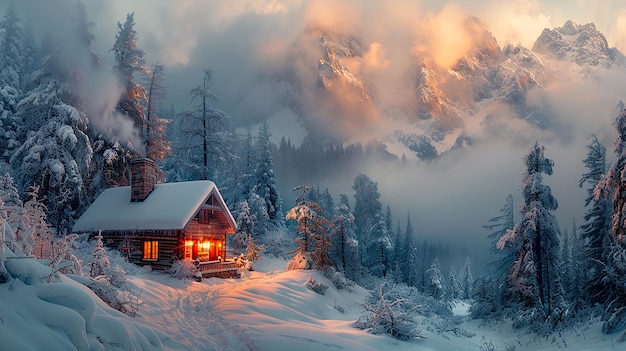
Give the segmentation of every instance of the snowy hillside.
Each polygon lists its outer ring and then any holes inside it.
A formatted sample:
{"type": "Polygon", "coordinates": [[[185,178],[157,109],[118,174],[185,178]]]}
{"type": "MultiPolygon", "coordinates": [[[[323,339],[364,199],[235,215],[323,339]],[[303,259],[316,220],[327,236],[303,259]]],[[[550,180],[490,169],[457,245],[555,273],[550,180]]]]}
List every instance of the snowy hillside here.
{"type": "Polygon", "coordinates": [[[480,320],[471,320],[466,315],[467,305],[460,301],[454,309],[459,322],[442,329],[436,320],[418,316],[421,338],[401,342],[389,336],[373,335],[353,327],[353,322],[364,312],[361,306],[369,292],[359,286],[338,290],[331,286],[323,296],[306,288],[306,281],[311,277],[325,284],[332,285],[316,271],[284,271],[285,261],[265,257],[258,265],[257,270],[243,275],[241,279],[206,279],[199,283],[191,280],[181,280],[156,272],[143,271],[129,279],[133,287],[141,290],[139,310],[134,319],[108,307],[85,287],[65,276],[59,283],[35,284],[27,278],[44,274],[45,267],[29,259],[6,261],[14,274],[21,274],[22,280],[0,285],[1,347],[8,350],[214,350],[390,350],[551,350],[620,350],[624,345],[616,341],[617,335],[602,335],[599,322],[545,337],[510,328],[508,324],[486,325],[480,320]]]}

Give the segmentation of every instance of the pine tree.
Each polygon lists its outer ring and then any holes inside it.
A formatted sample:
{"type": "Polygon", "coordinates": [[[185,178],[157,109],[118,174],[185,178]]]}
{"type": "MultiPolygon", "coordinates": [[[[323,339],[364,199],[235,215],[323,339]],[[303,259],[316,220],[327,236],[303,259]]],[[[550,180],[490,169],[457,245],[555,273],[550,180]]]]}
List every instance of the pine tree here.
{"type": "Polygon", "coordinates": [[[570,272],[571,276],[570,285],[570,293],[567,297],[573,312],[581,311],[586,305],[585,301],[584,286],[586,283],[585,274],[586,276],[586,257],[583,248],[583,244],[578,234],[578,228],[574,219],[572,223],[572,229],[570,238],[571,256],[571,267],[570,272]]]}
{"type": "Polygon", "coordinates": [[[49,220],[59,234],[69,232],[77,215],[83,211],[86,204],[87,188],[83,180],[89,169],[93,154],[90,140],[86,133],[88,122],[86,114],[70,103],[79,100],[70,79],[74,72],[70,70],[60,52],[52,50],[41,61],[39,71],[31,76],[35,84],[20,102],[20,109],[17,114],[24,122],[17,132],[17,137],[22,143],[15,151],[10,160],[12,167],[17,171],[16,178],[20,180],[19,188],[24,189],[34,184],[39,186],[39,195],[44,198],[49,220]]]}
{"type": "Polygon", "coordinates": [[[608,333],[621,329],[626,325],[626,268],[626,211],[626,198],[624,194],[626,190],[626,107],[620,102],[618,115],[615,120],[614,125],[618,133],[618,137],[615,144],[616,163],[612,165],[607,174],[597,184],[594,195],[598,198],[612,196],[613,211],[611,233],[605,243],[603,253],[605,259],[603,267],[603,275],[602,282],[606,288],[603,290],[604,304],[606,313],[605,318],[606,322],[602,330],[608,333]]]}
{"type": "Polygon", "coordinates": [[[159,116],[159,106],[164,100],[166,96],[165,88],[163,84],[164,70],[164,66],[157,63],[146,71],[146,94],[145,123],[144,136],[146,153],[146,157],[156,161],[164,160],[170,151],[170,144],[166,136],[167,126],[168,120],[159,116]]]}
{"type": "Polygon", "coordinates": [[[341,203],[335,210],[335,214],[332,220],[332,242],[334,243],[331,257],[335,266],[339,271],[344,273],[349,279],[355,279],[358,271],[358,246],[355,235],[355,230],[354,217],[345,203],[341,203]]]}
{"type": "Polygon", "coordinates": [[[240,204],[239,210],[237,216],[237,230],[233,239],[232,245],[235,252],[241,253],[245,251],[245,250],[248,245],[250,238],[252,238],[254,233],[254,228],[256,217],[255,215],[251,214],[250,208],[247,201],[243,200],[240,204]]]}
{"type": "MultiPolygon", "coordinates": [[[[214,108],[213,104],[217,99],[212,91],[212,70],[205,69],[202,84],[191,90],[191,102],[193,110],[184,111],[178,115],[176,129],[180,134],[173,153],[177,158],[176,162],[181,169],[182,176],[185,180],[214,179],[223,167],[223,163],[230,159],[231,150],[234,140],[230,116],[222,111],[214,108]]],[[[246,198],[251,194],[245,194],[246,198]]]]}
{"type": "MultiPolygon", "coordinates": [[[[135,29],[134,13],[128,13],[124,24],[118,22],[118,32],[116,35],[115,42],[111,50],[114,55],[116,63],[115,69],[119,75],[121,84],[125,87],[117,107],[118,110],[129,117],[141,135],[145,127],[146,121],[143,107],[146,103],[146,93],[145,89],[137,80],[136,75],[146,74],[146,70],[143,50],[139,49],[138,42],[137,33],[135,29]]],[[[143,145],[133,145],[135,150],[139,150],[143,145]]]]}
{"type": "MultiPolygon", "coordinates": [[[[289,210],[286,216],[286,220],[293,220],[297,221],[297,227],[298,235],[295,240],[298,246],[293,252],[297,255],[293,258],[296,260],[310,259],[315,266],[320,269],[331,264],[329,254],[332,244],[330,240],[330,224],[328,220],[323,217],[323,210],[317,203],[307,199],[309,190],[309,186],[299,186],[293,190],[299,193],[296,200],[297,204],[293,208],[289,210]]],[[[302,267],[301,265],[290,262],[287,266],[295,268],[302,267]]]]}
{"type": "Polygon", "coordinates": [[[426,292],[431,296],[436,299],[440,299],[444,297],[445,291],[444,278],[441,272],[439,261],[437,257],[431,263],[430,269],[426,270],[427,279],[426,292]]]}
{"type": "Polygon", "coordinates": [[[611,194],[612,190],[598,185],[607,171],[606,154],[606,149],[593,134],[591,142],[587,147],[587,156],[583,161],[588,170],[580,179],[579,184],[581,188],[588,183],[586,202],[587,211],[584,216],[585,223],[581,227],[581,239],[585,256],[585,264],[588,268],[586,281],[584,289],[589,303],[603,302],[606,298],[606,287],[603,281],[603,268],[607,261],[607,247],[610,242],[611,221],[612,213],[611,194]]]}
{"type": "Polygon", "coordinates": [[[559,228],[556,218],[552,212],[558,207],[557,201],[552,194],[550,187],[543,185],[543,179],[542,174],[552,175],[553,161],[544,157],[544,148],[536,142],[524,159],[526,170],[523,176],[522,185],[522,193],[523,201],[520,212],[522,219],[514,228],[506,233],[498,242],[498,249],[514,249],[517,257],[509,272],[508,283],[509,287],[529,313],[535,321],[543,321],[549,318],[558,319],[563,308],[561,301],[563,297],[558,268],[558,240],[559,228]]]}
{"type": "Polygon", "coordinates": [[[110,262],[105,250],[102,240],[102,237],[99,233],[95,238],[95,245],[94,249],[92,253],[92,260],[90,268],[90,277],[95,278],[99,276],[107,274],[107,272],[110,267],[110,262]]]}
{"type": "Polygon", "coordinates": [[[17,138],[17,129],[20,121],[16,114],[18,110],[18,104],[22,97],[27,75],[25,63],[30,58],[26,49],[22,32],[20,16],[15,12],[14,6],[10,4],[5,14],[0,21],[0,151],[0,160],[7,162],[15,149],[19,146],[20,142],[17,138]]]}
{"type": "Polygon", "coordinates": [[[392,257],[393,249],[393,245],[391,235],[387,229],[387,224],[385,218],[379,211],[373,218],[368,218],[365,224],[364,231],[362,235],[362,241],[364,248],[361,253],[364,267],[367,267],[374,276],[381,277],[386,277],[388,273],[392,271],[393,265],[392,257]]]}
{"type": "Polygon", "coordinates": [[[446,284],[447,290],[446,296],[449,300],[453,300],[463,298],[465,298],[463,289],[459,280],[455,266],[452,264],[449,271],[447,280],[446,284]]]}
{"type": "Polygon", "coordinates": [[[380,196],[377,186],[377,183],[373,182],[369,177],[363,174],[359,174],[354,180],[352,188],[355,192],[355,206],[353,212],[355,216],[355,222],[357,229],[357,238],[360,242],[364,231],[367,220],[371,220],[376,214],[380,214],[382,209],[382,205],[379,200],[380,196]]]}
{"type": "Polygon", "coordinates": [[[255,178],[256,182],[254,190],[261,198],[265,203],[264,208],[269,218],[270,222],[274,228],[282,227],[282,200],[277,187],[273,167],[273,154],[272,145],[270,140],[271,134],[266,120],[260,126],[256,147],[258,151],[256,173],[255,178]]]}
{"type": "Polygon", "coordinates": [[[470,261],[470,257],[467,257],[463,268],[460,274],[460,281],[462,293],[462,298],[466,300],[470,299],[472,295],[472,288],[474,284],[474,281],[471,269],[470,261]]]}

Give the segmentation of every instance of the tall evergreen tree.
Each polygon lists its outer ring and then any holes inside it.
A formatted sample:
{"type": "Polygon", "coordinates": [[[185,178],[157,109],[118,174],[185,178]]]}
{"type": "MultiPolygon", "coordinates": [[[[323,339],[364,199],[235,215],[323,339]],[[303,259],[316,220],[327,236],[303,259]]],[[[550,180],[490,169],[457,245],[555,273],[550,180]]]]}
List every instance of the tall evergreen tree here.
{"type": "Polygon", "coordinates": [[[607,248],[610,241],[611,223],[612,217],[611,188],[597,187],[607,170],[606,155],[606,149],[598,140],[596,136],[592,135],[592,139],[587,148],[587,157],[582,161],[589,171],[583,174],[579,182],[580,187],[588,185],[585,203],[587,210],[584,216],[585,223],[581,225],[581,239],[585,256],[585,264],[588,268],[585,290],[589,303],[596,303],[606,300],[606,287],[603,281],[603,268],[606,264],[607,258],[607,248]],[[609,192],[604,194],[601,192],[609,192]]]}
{"type": "Polygon", "coordinates": [[[273,145],[270,140],[271,134],[266,120],[260,126],[256,147],[258,152],[254,191],[265,203],[264,208],[273,227],[276,228],[282,226],[282,200],[276,184],[273,161],[273,145]]]}
{"type": "MultiPolygon", "coordinates": [[[[116,35],[114,44],[111,50],[113,52],[116,64],[115,68],[120,78],[121,83],[123,87],[123,92],[117,107],[120,112],[128,116],[132,121],[140,136],[143,137],[143,131],[146,123],[144,109],[146,98],[146,93],[145,89],[138,81],[138,75],[146,74],[146,70],[143,50],[139,49],[137,34],[135,28],[134,13],[128,13],[124,24],[118,22],[118,32],[116,35]]],[[[133,145],[136,151],[140,149],[143,145],[133,145]]]]}
{"type": "Polygon", "coordinates": [[[163,85],[164,73],[164,66],[157,63],[146,71],[146,94],[145,121],[144,136],[146,153],[146,157],[156,161],[162,161],[170,153],[170,144],[166,136],[167,126],[168,120],[160,116],[159,111],[159,106],[163,103],[166,96],[165,86],[163,85]]]}
{"type": "Polygon", "coordinates": [[[482,287],[484,292],[489,291],[490,294],[495,294],[498,300],[496,306],[506,306],[509,302],[510,292],[506,283],[510,267],[515,263],[517,252],[516,247],[508,246],[502,250],[497,247],[498,242],[508,231],[512,230],[515,226],[513,196],[508,194],[504,205],[500,210],[500,214],[490,219],[488,225],[483,226],[484,229],[492,231],[488,236],[492,241],[490,249],[498,256],[493,263],[489,265],[490,275],[493,279],[483,279],[482,284],[493,284],[493,286],[498,287],[497,291],[490,291],[491,287],[482,287]]]}
{"type": "Polygon", "coordinates": [[[288,269],[297,269],[308,268],[308,263],[305,267],[293,260],[309,260],[318,268],[322,268],[331,264],[331,260],[329,256],[329,252],[332,246],[330,239],[330,222],[322,216],[323,210],[317,203],[307,199],[309,188],[308,186],[299,186],[293,190],[299,192],[296,200],[297,204],[287,212],[286,220],[296,220],[298,235],[295,240],[298,246],[294,252],[296,255],[288,265],[288,269]]]}
{"type": "Polygon", "coordinates": [[[596,197],[602,197],[612,196],[613,211],[611,233],[608,238],[605,248],[606,262],[603,266],[603,283],[606,287],[603,301],[606,311],[605,317],[606,321],[603,330],[610,333],[623,328],[626,324],[626,222],[626,169],[626,108],[621,101],[618,107],[619,112],[615,120],[614,125],[618,133],[618,137],[615,144],[616,163],[612,165],[606,176],[602,177],[595,190],[596,197]]]}
{"type": "Polygon", "coordinates": [[[357,238],[359,238],[363,231],[363,229],[367,220],[372,218],[376,213],[381,213],[382,205],[379,200],[380,196],[377,186],[377,183],[373,182],[366,174],[359,174],[354,180],[352,188],[355,192],[355,208],[354,206],[355,223],[357,227],[357,238]]]}
{"type": "Polygon", "coordinates": [[[502,237],[498,243],[499,249],[514,249],[516,253],[516,260],[509,271],[508,284],[511,291],[515,293],[518,300],[527,309],[529,318],[535,321],[558,320],[564,309],[562,305],[562,290],[558,268],[559,230],[557,219],[552,212],[557,209],[558,203],[552,194],[550,187],[543,184],[543,174],[552,175],[553,161],[544,157],[544,147],[536,143],[524,158],[526,169],[523,176],[522,185],[522,194],[523,200],[520,212],[522,218],[516,226],[502,237]]]}
{"type": "Polygon", "coordinates": [[[332,219],[332,239],[333,245],[331,257],[336,267],[350,279],[355,279],[359,271],[358,250],[358,244],[356,240],[355,231],[354,217],[346,204],[342,202],[337,207],[334,215],[332,219]]]}
{"type": "Polygon", "coordinates": [[[34,184],[39,186],[39,195],[45,199],[45,204],[48,211],[48,219],[56,229],[58,234],[71,231],[73,220],[83,211],[86,204],[86,188],[82,176],[88,173],[93,153],[90,141],[86,133],[88,122],[86,114],[70,104],[77,99],[69,78],[73,72],[59,51],[51,50],[41,61],[39,71],[31,76],[34,88],[26,94],[19,104],[20,108],[18,115],[25,122],[17,134],[24,137],[21,146],[13,153],[10,162],[20,181],[20,188],[25,189],[34,184]]]}
{"type": "MultiPolygon", "coordinates": [[[[176,154],[176,172],[179,178],[184,180],[213,179],[219,174],[224,162],[230,161],[231,147],[234,143],[234,138],[230,118],[227,114],[215,108],[213,104],[217,99],[212,92],[212,71],[207,69],[204,73],[202,84],[191,90],[191,102],[193,106],[193,110],[182,112],[177,118],[176,128],[180,133],[174,148],[174,154],[176,154]]],[[[246,194],[246,198],[240,200],[246,200],[250,194],[246,194]]]]}
{"type": "Polygon", "coordinates": [[[436,299],[440,299],[444,297],[445,291],[445,285],[444,278],[442,274],[438,257],[435,257],[426,273],[427,276],[426,291],[429,295],[436,299]]]}
{"type": "Polygon", "coordinates": [[[467,257],[464,265],[460,273],[460,281],[462,293],[461,299],[462,298],[467,300],[471,298],[472,294],[472,288],[474,284],[474,281],[471,269],[470,259],[471,258],[467,257]]]}
{"type": "Polygon", "coordinates": [[[378,212],[371,218],[367,219],[362,236],[362,241],[364,248],[361,252],[364,266],[368,268],[373,275],[379,277],[386,277],[393,267],[392,255],[393,251],[393,244],[391,234],[387,229],[387,223],[382,213],[378,212]]]}

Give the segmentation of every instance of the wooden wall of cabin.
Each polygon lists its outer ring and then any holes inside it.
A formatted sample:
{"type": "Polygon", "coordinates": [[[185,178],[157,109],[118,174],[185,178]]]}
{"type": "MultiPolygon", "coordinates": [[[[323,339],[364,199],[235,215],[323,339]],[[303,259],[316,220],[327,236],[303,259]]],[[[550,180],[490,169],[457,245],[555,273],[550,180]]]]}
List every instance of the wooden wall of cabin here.
{"type": "Polygon", "coordinates": [[[153,232],[104,232],[101,234],[103,238],[103,243],[108,247],[119,250],[122,254],[127,256],[129,262],[142,266],[147,265],[151,265],[153,269],[166,269],[171,267],[175,258],[180,257],[182,246],[182,233],[179,231],[155,231],[153,232]],[[154,260],[144,260],[143,251],[145,241],[158,241],[158,259],[154,260]]]}

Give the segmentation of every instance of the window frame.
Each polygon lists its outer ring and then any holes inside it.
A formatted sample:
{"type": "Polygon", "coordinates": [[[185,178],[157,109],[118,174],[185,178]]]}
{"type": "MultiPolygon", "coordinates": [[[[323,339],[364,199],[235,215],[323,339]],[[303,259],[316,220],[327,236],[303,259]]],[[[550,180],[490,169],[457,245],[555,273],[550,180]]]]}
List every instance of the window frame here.
{"type": "Polygon", "coordinates": [[[145,240],[143,243],[143,249],[142,260],[145,261],[158,261],[159,257],[159,244],[158,240],[145,240]]]}

